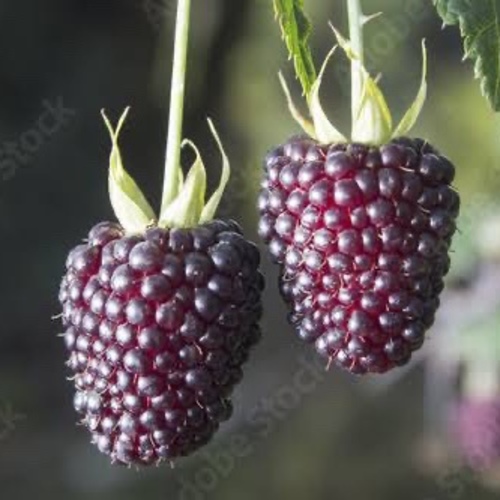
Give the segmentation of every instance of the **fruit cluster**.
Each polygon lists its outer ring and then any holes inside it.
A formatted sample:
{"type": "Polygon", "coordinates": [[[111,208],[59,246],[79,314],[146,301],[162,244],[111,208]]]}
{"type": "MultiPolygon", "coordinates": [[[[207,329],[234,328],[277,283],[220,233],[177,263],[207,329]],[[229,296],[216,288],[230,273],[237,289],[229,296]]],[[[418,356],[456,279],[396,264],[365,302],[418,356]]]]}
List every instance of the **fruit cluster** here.
{"type": "MultiPolygon", "coordinates": [[[[115,128],[102,112],[112,141],[109,169],[109,196],[118,223],[101,223],[92,229],[87,242],[70,252],[60,292],[69,362],[76,388],[74,403],[99,450],[121,464],[152,464],[190,454],[210,440],[220,424],[231,415],[231,392],[242,377],[242,368],[253,345],[259,340],[263,285],[258,247],[246,240],[236,222],[213,221],[231,174],[229,160],[212,121],[208,124],[222,156],[222,170],[218,188],[207,198],[207,172],[198,147],[182,136],[190,10],[190,0],[178,1],[166,163],[161,206],[158,216],[124,166],[118,140],[129,109],[125,109],[115,128]],[[196,156],[186,176],[181,165],[181,150],[188,146],[196,156]]],[[[377,16],[363,16],[358,0],[349,1],[350,42],[332,26],[338,45],[352,63],[352,135],[345,137],[329,119],[319,99],[323,76],[335,49],[328,54],[318,74],[308,47],[309,25],[299,5],[291,16],[288,7],[275,2],[275,10],[309,109],[309,116],[303,116],[295,105],[284,78],[280,77],[291,115],[306,133],[273,150],[266,158],[264,179],[259,201],[259,232],[280,268],[280,291],[290,310],[289,318],[304,341],[311,343],[322,356],[355,374],[382,373],[408,362],[433,323],[450,264],[449,252],[460,207],[460,198],[451,185],[455,175],[454,165],[423,140],[407,138],[421,113],[427,94],[427,51],[422,42],[422,79],[416,97],[396,127],[384,95],[363,64],[363,25],[377,16]]]]}
{"type": "Polygon", "coordinates": [[[69,354],[68,365],[73,373],[76,390],[74,404],[101,452],[108,454],[115,462],[125,464],[149,464],[189,454],[210,440],[220,423],[229,418],[232,409],[229,397],[242,376],[242,366],[261,334],[258,324],[262,311],[261,297],[264,281],[259,269],[259,253],[255,245],[245,240],[236,222],[213,221],[192,229],[149,229],[141,236],[125,235],[121,226],[115,223],[101,223],[91,230],[87,243],[78,246],[70,253],[60,292],[65,330],[65,341],[69,354]]]}
{"type": "Polygon", "coordinates": [[[459,196],[450,185],[455,175],[454,166],[424,141],[399,138],[379,147],[356,144],[323,144],[308,138],[295,138],[268,154],[265,164],[265,175],[259,200],[260,220],[259,233],[269,246],[272,257],[281,266],[280,285],[283,296],[290,306],[290,320],[304,341],[315,344],[316,350],[327,359],[356,374],[371,372],[382,373],[408,362],[413,351],[421,347],[426,330],[433,324],[445,275],[450,267],[449,250],[459,211],[459,196]]]}

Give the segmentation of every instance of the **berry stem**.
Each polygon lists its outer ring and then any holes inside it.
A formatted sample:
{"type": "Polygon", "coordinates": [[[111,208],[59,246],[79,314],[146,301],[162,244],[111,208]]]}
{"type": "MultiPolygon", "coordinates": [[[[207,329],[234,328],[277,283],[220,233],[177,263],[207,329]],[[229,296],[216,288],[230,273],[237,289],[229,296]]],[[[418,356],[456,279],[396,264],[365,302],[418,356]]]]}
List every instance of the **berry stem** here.
{"type": "Polygon", "coordinates": [[[363,31],[364,17],[361,8],[360,0],[347,0],[349,23],[349,30],[351,47],[357,57],[353,58],[351,64],[352,100],[352,115],[353,123],[356,122],[362,101],[363,95],[363,78],[364,50],[364,42],[363,31]]]}
{"type": "Polygon", "coordinates": [[[482,399],[490,399],[496,397],[500,391],[500,368],[496,362],[491,362],[481,359],[482,360],[467,361],[466,368],[464,386],[464,392],[469,398],[482,399]]]}
{"type": "Polygon", "coordinates": [[[172,75],[169,122],[163,191],[162,202],[162,210],[174,200],[177,194],[179,186],[179,180],[182,174],[180,165],[185,91],[185,86],[187,66],[187,58],[189,35],[191,0],[178,0],[172,75]]]}

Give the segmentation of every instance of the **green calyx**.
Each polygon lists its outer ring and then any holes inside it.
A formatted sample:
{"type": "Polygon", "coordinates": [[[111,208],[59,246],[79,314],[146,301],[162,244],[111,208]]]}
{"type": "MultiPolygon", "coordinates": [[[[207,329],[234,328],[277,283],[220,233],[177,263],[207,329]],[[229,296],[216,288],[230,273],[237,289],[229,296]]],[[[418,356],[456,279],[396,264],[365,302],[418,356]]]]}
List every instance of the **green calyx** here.
{"type": "Polygon", "coordinates": [[[178,0],[175,35],[167,148],[161,208],[158,218],[137,184],[125,170],[118,142],[119,135],[126,119],[129,108],[124,111],[115,130],[103,111],[102,114],[112,140],[112,148],[109,171],[109,190],[111,203],[117,218],[127,233],[134,234],[143,233],[148,227],[155,226],[162,228],[185,228],[194,227],[212,220],[219,205],[230,176],[230,167],[228,159],[218,134],[212,122],[208,120],[209,127],[219,147],[222,157],[222,173],[219,186],[206,202],[206,170],[198,148],[189,140],[182,140],[183,119],[190,20],[191,0],[178,0]],[[181,165],[181,149],[188,146],[195,152],[195,159],[185,178],[181,165]]]}
{"type": "Polygon", "coordinates": [[[190,147],[195,153],[195,159],[186,177],[184,177],[181,165],[177,166],[176,175],[177,183],[169,188],[171,201],[162,207],[159,217],[156,216],[148,201],[135,181],[127,172],[124,167],[118,141],[119,135],[125,122],[129,109],[128,107],[123,113],[116,127],[112,126],[104,111],[102,115],[111,137],[112,143],[109,170],[109,190],[110,200],[116,217],[127,233],[132,234],[141,234],[149,227],[156,226],[163,228],[185,228],[192,227],[208,222],[213,219],[222,197],[230,176],[230,167],[228,159],[219,136],[211,120],[207,122],[221,152],[223,162],[221,179],[218,188],[206,202],[206,169],[198,148],[189,140],[182,141],[181,148],[190,147]]]}
{"type": "MultiPolygon", "coordinates": [[[[427,54],[425,42],[422,42],[423,64],[420,88],[414,101],[405,113],[398,125],[394,128],[392,115],[384,95],[376,79],[371,76],[364,65],[362,54],[356,51],[350,41],[346,39],[332,26],[338,43],[327,56],[317,77],[310,90],[305,92],[310,118],[304,117],[298,110],[292,99],[290,91],[283,77],[280,73],[280,79],[292,116],[308,135],[322,143],[354,142],[372,145],[381,145],[388,142],[395,137],[407,135],[415,125],[421,113],[427,97],[427,54]],[[339,47],[351,61],[353,86],[352,95],[352,130],[349,138],[340,132],[328,117],[321,103],[320,93],[326,68],[339,47]]],[[[362,24],[378,16],[371,16],[363,19],[362,24]]]]}

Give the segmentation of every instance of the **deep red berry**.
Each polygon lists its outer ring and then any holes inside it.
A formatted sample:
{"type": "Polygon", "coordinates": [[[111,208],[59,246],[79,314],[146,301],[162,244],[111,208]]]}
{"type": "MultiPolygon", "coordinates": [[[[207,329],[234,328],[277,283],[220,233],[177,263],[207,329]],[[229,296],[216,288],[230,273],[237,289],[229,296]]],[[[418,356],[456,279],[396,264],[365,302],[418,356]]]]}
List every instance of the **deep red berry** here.
{"type": "Polygon", "coordinates": [[[241,379],[241,367],[261,335],[258,323],[262,312],[261,293],[265,284],[259,269],[259,253],[256,246],[244,239],[236,223],[215,221],[193,229],[149,229],[144,236],[126,236],[118,224],[102,223],[91,229],[87,244],[77,246],[69,255],[59,297],[62,304],[66,346],[69,352],[68,364],[73,374],[76,388],[74,407],[81,415],[100,451],[111,456],[113,461],[124,464],[151,464],[189,454],[210,440],[220,423],[230,418],[232,405],[229,398],[234,387],[241,379]]]}
{"type": "Polygon", "coordinates": [[[452,164],[424,141],[401,138],[379,148],[355,144],[322,145],[311,139],[296,138],[271,152],[266,158],[264,179],[258,203],[261,218],[258,232],[268,245],[272,257],[281,267],[281,293],[291,308],[290,320],[297,329],[300,338],[314,344],[320,354],[353,373],[384,372],[408,362],[413,351],[421,347],[427,329],[433,324],[450,261],[448,254],[461,200],[451,186],[455,172],[452,164]]]}

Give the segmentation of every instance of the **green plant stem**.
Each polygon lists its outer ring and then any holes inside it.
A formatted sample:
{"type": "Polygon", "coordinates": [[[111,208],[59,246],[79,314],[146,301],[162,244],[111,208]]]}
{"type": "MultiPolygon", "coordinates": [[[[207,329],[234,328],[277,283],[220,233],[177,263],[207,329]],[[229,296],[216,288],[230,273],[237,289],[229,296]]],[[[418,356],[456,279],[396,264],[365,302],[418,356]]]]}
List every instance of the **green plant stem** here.
{"type": "Polygon", "coordinates": [[[169,121],[164,180],[162,202],[162,210],[175,199],[179,187],[181,150],[185,93],[185,88],[189,34],[191,0],[178,0],[175,37],[171,90],[169,121]]]}
{"type": "Polygon", "coordinates": [[[484,360],[467,360],[465,367],[464,394],[470,398],[491,400],[500,394],[500,368],[497,362],[487,362],[484,360]]]}
{"type": "Polygon", "coordinates": [[[362,68],[364,61],[364,44],[363,29],[364,17],[361,8],[360,0],[347,0],[349,23],[349,30],[351,47],[357,57],[353,59],[351,64],[352,94],[352,115],[353,123],[355,123],[360,107],[362,99],[363,87],[363,77],[362,68]]]}

